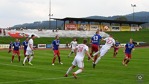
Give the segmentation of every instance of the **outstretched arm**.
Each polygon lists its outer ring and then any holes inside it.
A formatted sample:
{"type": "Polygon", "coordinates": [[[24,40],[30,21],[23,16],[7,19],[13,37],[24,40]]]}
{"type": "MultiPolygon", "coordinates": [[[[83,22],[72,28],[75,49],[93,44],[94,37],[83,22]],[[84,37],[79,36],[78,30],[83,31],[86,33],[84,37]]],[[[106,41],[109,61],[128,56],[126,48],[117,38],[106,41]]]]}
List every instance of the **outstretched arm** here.
{"type": "Polygon", "coordinates": [[[86,51],[87,56],[93,61],[95,60],[90,56],[90,55],[88,51],[86,51]]]}

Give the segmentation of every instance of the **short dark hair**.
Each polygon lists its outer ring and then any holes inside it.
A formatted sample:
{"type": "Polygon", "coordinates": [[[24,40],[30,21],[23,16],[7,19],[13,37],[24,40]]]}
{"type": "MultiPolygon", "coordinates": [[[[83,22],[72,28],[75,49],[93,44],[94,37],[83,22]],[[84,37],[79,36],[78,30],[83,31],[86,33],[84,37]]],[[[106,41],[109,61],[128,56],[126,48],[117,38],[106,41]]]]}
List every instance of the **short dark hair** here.
{"type": "Polygon", "coordinates": [[[33,33],[31,36],[31,38],[35,36],[33,33]]]}
{"type": "Polygon", "coordinates": [[[87,39],[84,39],[83,42],[85,44],[87,44],[87,39]]]}

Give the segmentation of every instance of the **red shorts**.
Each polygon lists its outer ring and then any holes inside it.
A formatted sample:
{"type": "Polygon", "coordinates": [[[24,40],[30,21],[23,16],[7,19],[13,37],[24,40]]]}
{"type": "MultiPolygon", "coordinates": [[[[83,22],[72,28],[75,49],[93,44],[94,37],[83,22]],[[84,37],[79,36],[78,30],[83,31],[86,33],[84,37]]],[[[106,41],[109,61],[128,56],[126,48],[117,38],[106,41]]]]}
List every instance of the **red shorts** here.
{"type": "Polygon", "coordinates": [[[54,50],[54,55],[56,55],[60,56],[60,54],[59,50],[54,50]]]}
{"type": "Polygon", "coordinates": [[[114,48],[114,52],[117,52],[119,49],[120,48],[114,48]]]}
{"type": "Polygon", "coordinates": [[[91,47],[93,52],[97,52],[98,50],[98,45],[94,44],[92,44],[91,47]]]}
{"type": "Polygon", "coordinates": [[[26,50],[24,50],[24,56],[26,56],[26,50]]]}
{"type": "Polygon", "coordinates": [[[13,50],[13,54],[18,54],[16,55],[20,56],[20,51],[18,50],[13,50]]]}
{"type": "Polygon", "coordinates": [[[131,54],[125,53],[125,57],[131,59],[131,54]]]}

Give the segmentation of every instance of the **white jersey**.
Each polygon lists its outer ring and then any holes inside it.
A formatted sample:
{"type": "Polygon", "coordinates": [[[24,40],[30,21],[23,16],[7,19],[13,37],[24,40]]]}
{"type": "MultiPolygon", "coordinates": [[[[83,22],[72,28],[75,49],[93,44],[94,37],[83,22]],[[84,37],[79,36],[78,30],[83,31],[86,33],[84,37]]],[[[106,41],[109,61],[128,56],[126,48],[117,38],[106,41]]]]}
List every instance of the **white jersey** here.
{"type": "Polygon", "coordinates": [[[83,44],[79,44],[76,48],[77,48],[76,55],[75,59],[76,58],[79,58],[84,59],[85,55],[85,52],[88,51],[89,51],[89,49],[87,45],[83,44]]]}
{"type": "Polygon", "coordinates": [[[109,49],[115,44],[115,40],[111,37],[108,37],[104,39],[106,41],[105,45],[102,46],[106,47],[108,49],[109,49]]]}
{"type": "Polygon", "coordinates": [[[33,48],[33,39],[30,39],[28,42],[27,50],[31,50],[30,46],[29,46],[30,44],[33,48]]]}
{"type": "Polygon", "coordinates": [[[72,49],[75,49],[77,45],[77,41],[73,41],[70,43],[72,47],[72,49]]]}

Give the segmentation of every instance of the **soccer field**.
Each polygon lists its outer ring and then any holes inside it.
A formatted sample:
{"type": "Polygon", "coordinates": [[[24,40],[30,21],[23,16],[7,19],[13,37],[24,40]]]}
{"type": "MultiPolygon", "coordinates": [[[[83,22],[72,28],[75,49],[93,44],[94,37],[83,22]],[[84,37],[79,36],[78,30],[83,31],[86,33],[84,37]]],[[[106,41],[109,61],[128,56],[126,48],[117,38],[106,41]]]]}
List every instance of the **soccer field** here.
{"type": "MultiPolygon", "coordinates": [[[[7,50],[0,50],[0,84],[149,84],[149,61],[148,63],[149,57],[149,48],[136,48],[132,55],[133,56],[127,67],[126,67],[122,65],[122,61],[125,54],[121,51],[124,49],[120,49],[117,58],[113,58],[113,49],[110,50],[101,60],[97,65],[95,69],[92,68],[92,63],[91,61],[87,61],[87,56],[84,61],[85,63],[85,68],[83,73],[77,75],[79,79],[74,79],[71,72],[67,78],[63,76],[67,70],[71,65],[74,55],[73,55],[69,58],[66,56],[68,55],[70,50],[61,50],[61,55],[62,61],[64,64],[62,65],[58,64],[58,60],[56,60],[55,66],[52,66],[51,64],[53,56],[53,52],[50,50],[35,50],[35,54],[34,58],[32,62],[34,66],[31,66],[27,64],[24,66],[22,66],[22,62],[24,57],[22,51],[21,52],[21,63],[19,63],[17,57],[15,57],[15,59],[13,63],[12,64],[10,63],[11,59],[11,54],[7,54],[7,50]],[[140,74],[142,78],[136,76],[140,74]],[[139,78],[141,79],[139,81],[138,77],[139,78]]],[[[75,71],[79,68],[77,68],[72,71],[75,71]]]]}

